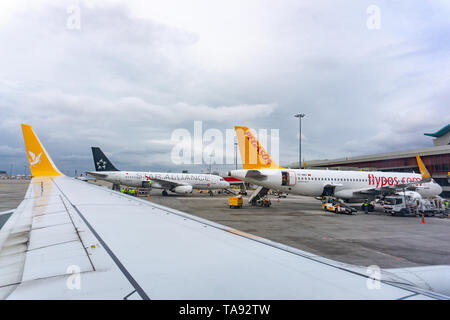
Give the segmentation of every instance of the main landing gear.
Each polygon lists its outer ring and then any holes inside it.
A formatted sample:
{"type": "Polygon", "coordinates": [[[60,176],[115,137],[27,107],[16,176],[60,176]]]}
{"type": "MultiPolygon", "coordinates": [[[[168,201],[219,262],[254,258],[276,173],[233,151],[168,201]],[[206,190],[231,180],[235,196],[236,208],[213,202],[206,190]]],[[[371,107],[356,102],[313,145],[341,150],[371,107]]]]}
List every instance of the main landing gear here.
{"type": "Polygon", "coordinates": [[[167,195],[168,197],[168,192],[165,190],[162,191],[162,196],[166,197],[167,195]]]}

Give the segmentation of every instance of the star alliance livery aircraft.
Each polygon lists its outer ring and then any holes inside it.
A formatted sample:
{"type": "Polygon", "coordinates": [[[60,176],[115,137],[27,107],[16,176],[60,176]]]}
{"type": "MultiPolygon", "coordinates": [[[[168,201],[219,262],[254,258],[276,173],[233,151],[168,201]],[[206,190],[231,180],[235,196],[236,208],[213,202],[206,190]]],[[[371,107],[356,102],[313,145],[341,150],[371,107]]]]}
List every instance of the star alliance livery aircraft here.
{"type": "Polygon", "coordinates": [[[187,194],[192,193],[193,189],[213,190],[218,189],[227,189],[230,185],[221,177],[216,175],[206,174],[169,173],[153,172],[125,171],[119,171],[98,147],[92,147],[92,151],[96,172],[86,172],[90,176],[113,183],[113,189],[117,190],[119,185],[124,185],[134,187],[149,187],[149,181],[153,182],[150,187],[154,188],[163,189],[162,196],[168,196],[167,189],[178,194],[187,194]]]}
{"type": "MultiPolygon", "coordinates": [[[[32,179],[24,199],[0,231],[0,299],[448,299],[450,266],[429,266],[368,272],[367,268],[344,264],[243,232],[147,201],[64,176],[55,165],[30,126],[22,125],[26,153],[42,154],[39,162],[30,167],[32,179]]],[[[28,158],[30,165],[34,159],[28,158]]]]}

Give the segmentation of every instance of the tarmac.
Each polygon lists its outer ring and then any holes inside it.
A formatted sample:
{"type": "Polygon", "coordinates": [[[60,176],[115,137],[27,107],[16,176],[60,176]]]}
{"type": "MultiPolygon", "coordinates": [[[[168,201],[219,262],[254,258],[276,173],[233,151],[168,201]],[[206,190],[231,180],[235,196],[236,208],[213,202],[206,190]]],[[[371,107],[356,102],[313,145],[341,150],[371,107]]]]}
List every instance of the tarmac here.
{"type": "MultiPolygon", "coordinates": [[[[20,203],[24,198],[27,189],[30,182],[30,180],[8,180],[0,180],[0,213],[11,209],[15,209],[20,203]]],[[[4,224],[10,216],[9,214],[5,215],[0,215],[0,229],[4,224]]]]}
{"type": "MultiPolygon", "coordinates": [[[[155,189],[151,191],[150,201],[225,225],[249,233],[338,261],[363,266],[376,265],[383,268],[405,267],[450,264],[450,218],[425,217],[425,224],[421,223],[421,217],[396,217],[385,214],[380,206],[376,206],[376,211],[368,214],[359,211],[351,215],[339,214],[322,211],[320,201],[312,198],[290,195],[283,199],[272,198],[272,206],[268,208],[250,206],[244,197],[244,207],[240,209],[230,209],[228,205],[228,197],[222,194],[211,197],[207,194],[194,192],[192,196],[183,196],[172,194],[163,198],[160,190],[155,189]]],[[[18,182],[7,182],[0,180],[0,211],[16,208],[22,199],[30,181],[18,182]]],[[[108,182],[100,184],[109,186],[108,182]]],[[[357,208],[361,205],[351,205],[357,208]]]]}

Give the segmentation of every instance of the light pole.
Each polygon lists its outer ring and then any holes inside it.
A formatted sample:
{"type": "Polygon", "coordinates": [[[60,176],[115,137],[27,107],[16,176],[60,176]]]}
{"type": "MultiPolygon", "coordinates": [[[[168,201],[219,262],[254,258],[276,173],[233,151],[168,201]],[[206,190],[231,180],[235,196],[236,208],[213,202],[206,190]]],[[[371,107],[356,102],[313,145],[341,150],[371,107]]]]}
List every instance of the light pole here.
{"type": "Polygon", "coordinates": [[[235,140],[234,144],[234,148],[235,164],[235,168],[237,171],[237,143],[235,140]]]}
{"type": "Polygon", "coordinates": [[[299,169],[303,168],[302,167],[301,154],[301,121],[304,116],[305,118],[305,114],[300,113],[296,114],[293,116],[299,118],[299,169]]]}

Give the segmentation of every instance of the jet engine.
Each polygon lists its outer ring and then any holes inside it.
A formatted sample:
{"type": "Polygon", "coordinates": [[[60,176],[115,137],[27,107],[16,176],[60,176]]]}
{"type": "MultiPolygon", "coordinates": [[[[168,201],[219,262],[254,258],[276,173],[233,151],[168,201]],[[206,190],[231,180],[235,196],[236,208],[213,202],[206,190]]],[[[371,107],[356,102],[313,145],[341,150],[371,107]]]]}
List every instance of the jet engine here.
{"type": "Polygon", "coordinates": [[[171,190],[172,191],[178,194],[187,194],[192,193],[193,188],[191,187],[193,186],[178,186],[171,190]]]}

